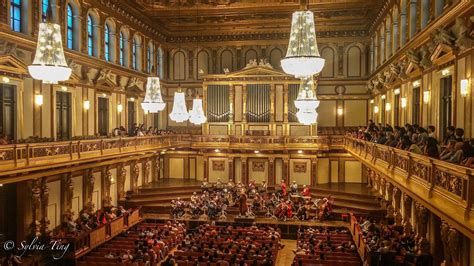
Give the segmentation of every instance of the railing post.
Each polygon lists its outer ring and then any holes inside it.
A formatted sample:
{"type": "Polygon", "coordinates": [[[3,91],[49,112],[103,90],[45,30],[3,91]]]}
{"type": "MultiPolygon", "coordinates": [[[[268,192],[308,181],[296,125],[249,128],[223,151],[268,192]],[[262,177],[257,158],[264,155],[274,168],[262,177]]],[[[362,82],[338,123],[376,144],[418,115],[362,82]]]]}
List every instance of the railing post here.
{"type": "Polygon", "coordinates": [[[101,138],[100,143],[100,150],[102,156],[103,154],[103,141],[101,138]]]}
{"type": "Polygon", "coordinates": [[[123,144],[123,142],[122,137],[119,137],[118,144],[119,152],[122,152],[123,144]]]}
{"type": "Polygon", "coordinates": [[[70,141],[69,144],[69,150],[70,158],[72,161],[73,157],[73,148],[72,141],[70,141]]]}
{"type": "Polygon", "coordinates": [[[28,166],[30,163],[30,151],[29,144],[27,144],[26,147],[26,154],[27,152],[26,157],[26,162],[28,166]]]}
{"type": "Polygon", "coordinates": [[[14,163],[16,167],[17,165],[17,156],[18,158],[17,150],[17,146],[15,143],[14,147],[13,152],[14,163]]]}
{"type": "Polygon", "coordinates": [[[80,154],[81,150],[81,143],[80,139],[77,143],[77,152],[79,160],[81,157],[81,152],[80,154]]]}

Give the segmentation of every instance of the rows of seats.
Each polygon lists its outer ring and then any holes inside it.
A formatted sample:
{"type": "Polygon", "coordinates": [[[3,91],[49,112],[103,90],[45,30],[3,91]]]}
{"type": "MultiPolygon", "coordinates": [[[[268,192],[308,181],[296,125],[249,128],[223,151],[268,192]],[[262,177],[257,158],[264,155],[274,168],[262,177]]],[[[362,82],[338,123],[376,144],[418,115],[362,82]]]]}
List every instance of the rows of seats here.
{"type": "Polygon", "coordinates": [[[232,226],[218,226],[202,225],[194,231],[190,231],[183,242],[177,246],[177,250],[174,253],[177,265],[183,266],[190,265],[219,265],[229,263],[233,265],[245,263],[248,265],[274,265],[278,252],[281,247],[280,242],[280,233],[276,230],[272,228],[259,228],[255,226],[249,227],[242,227],[236,228],[232,226]]]}
{"type": "Polygon", "coordinates": [[[351,235],[345,228],[301,228],[298,232],[297,248],[295,251],[294,265],[330,265],[359,266],[362,264],[351,235]]]}
{"type": "Polygon", "coordinates": [[[152,264],[157,263],[166,257],[171,249],[179,242],[183,239],[185,231],[181,224],[173,222],[169,222],[164,224],[160,223],[147,223],[143,222],[132,228],[123,234],[116,237],[108,242],[93,250],[77,262],[77,265],[129,265],[133,262],[133,265],[146,265],[148,261],[152,264]]]}

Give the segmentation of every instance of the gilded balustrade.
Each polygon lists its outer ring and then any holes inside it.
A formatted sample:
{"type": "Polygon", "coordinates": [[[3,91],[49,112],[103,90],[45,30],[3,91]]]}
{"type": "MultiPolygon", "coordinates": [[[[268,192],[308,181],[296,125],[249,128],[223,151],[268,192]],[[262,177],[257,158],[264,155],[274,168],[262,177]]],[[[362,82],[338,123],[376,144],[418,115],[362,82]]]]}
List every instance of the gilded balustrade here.
{"type": "Polygon", "coordinates": [[[167,148],[173,146],[181,145],[185,143],[185,137],[180,135],[169,135],[165,136],[133,137],[86,140],[20,144],[4,145],[0,146],[0,175],[9,173],[5,171],[17,169],[45,165],[51,165],[54,163],[62,163],[87,158],[91,158],[128,152],[153,150],[159,148],[167,148]]]}
{"type": "Polygon", "coordinates": [[[474,169],[461,166],[403,150],[349,137],[345,137],[345,149],[358,158],[369,167],[378,169],[385,177],[412,191],[406,191],[415,194],[427,203],[432,204],[433,208],[447,215],[453,213],[462,214],[457,222],[467,227],[471,226],[469,230],[462,230],[473,237],[474,233],[474,214],[474,169]]]}

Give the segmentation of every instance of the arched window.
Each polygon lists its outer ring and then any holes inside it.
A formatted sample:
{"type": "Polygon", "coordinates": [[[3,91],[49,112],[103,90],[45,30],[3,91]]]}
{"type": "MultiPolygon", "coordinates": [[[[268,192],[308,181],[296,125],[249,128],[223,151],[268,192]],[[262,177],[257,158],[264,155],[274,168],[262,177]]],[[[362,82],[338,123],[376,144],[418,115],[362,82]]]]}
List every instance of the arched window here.
{"type": "Polygon", "coordinates": [[[49,4],[49,0],[42,0],[42,20],[45,21],[46,21],[48,9],[49,4]]]}
{"type": "Polygon", "coordinates": [[[134,38],[132,41],[132,67],[135,71],[136,70],[138,69],[137,54],[137,45],[138,45],[136,40],[134,38]]]}
{"type": "Polygon", "coordinates": [[[73,10],[70,4],[68,4],[67,9],[67,46],[69,49],[73,49],[74,38],[73,23],[74,23],[73,10]]]}
{"type": "Polygon", "coordinates": [[[22,1],[20,0],[11,0],[10,17],[11,15],[11,28],[13,31],[20,32],[22,31],[22,1]]]}
{"type": "Polygon", "coordinates": [[[110,49],[111,51],[110,42],[110,34],[111,34],[109,25],[106,22],[105,27],[105,32],[104,41],[105,45],[104,49],[105,59],[106,61],[110,61],[110,49]]]}
{"type": "Polygon", "coordinates": [[[89,56],[93,56],[94,54],[94,38],[93,27],[93,23],[91,15],[88,15],[87,20],[87,40],[88,54],[89,56]]]}
{"type": "Polygon", "coordinates": [[[124,55],[125,40],[123,34],[123,32],[120,32],[120,36],[119,47],[120,50],[119,55],[119,61],[120,65],[125,66],[124,55]]]}
{"type": "Polygon", "coordinates": [[[152,73],[151,72],[153,65],[153,60],[154,56],[153,45],[150,43],[148,47],[147,54],[147,69],[148,73],[152,73]]]}

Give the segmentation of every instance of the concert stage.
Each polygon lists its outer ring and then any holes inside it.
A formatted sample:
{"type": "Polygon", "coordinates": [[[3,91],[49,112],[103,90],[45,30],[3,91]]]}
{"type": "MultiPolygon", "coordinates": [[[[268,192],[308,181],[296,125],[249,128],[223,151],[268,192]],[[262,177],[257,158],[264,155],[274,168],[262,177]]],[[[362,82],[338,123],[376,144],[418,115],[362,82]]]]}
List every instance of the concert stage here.
{"type": "MultiPolygon", "coordinates": [[[[179,198],[182,200],[189,201],[192,194],[201,190],[202,181],[195,180],[175,179],[162,179],[158,182],[152,183],[139,188],[139,191],[129,195],[126,201],[119,202],[127,207],[141,207],[144,216],[152,215],[157,215],[163,219],[170,219],[171,201],[179,198]]],[[[365,184],[356,184],[345,183],[341,184],[321,184],[311,188],[312,198],[324,198],[330,195],[334,198],[333,213],[337,220],[343,214],[351,212],[358,216],[366,216],[381,217],[385,214],[385,210],[381,207],[376,195],[369,190],[365,184]]],[[[229,209],[228,216],[232,218],[239,213],[229,209]]],[[[275,188],[269,188],[270,192],[275,188]]],[[[257,218],[260,219],[269,219],[267,218],[257,218]]]]}

